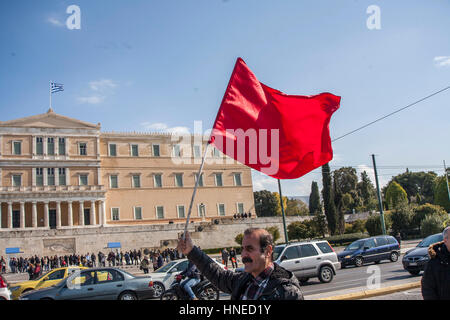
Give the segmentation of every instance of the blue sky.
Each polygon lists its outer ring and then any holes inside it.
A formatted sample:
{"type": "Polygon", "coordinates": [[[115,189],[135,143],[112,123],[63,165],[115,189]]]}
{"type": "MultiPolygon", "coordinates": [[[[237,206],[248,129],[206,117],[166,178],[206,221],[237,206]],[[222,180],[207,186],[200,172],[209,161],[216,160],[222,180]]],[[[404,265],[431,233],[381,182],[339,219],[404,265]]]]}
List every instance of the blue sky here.
{"type": "MultiPolygon", "coordinates": [[[[100,122],[104,131],[193,130],[194,121],[203,121],[203,130],[211,128],[237,56],[242,57],[261,82],[289,94],[309,95],[327,91],[342,96],[341,107],[333,116],[330,127],[331,137],[335,138],[423,97],[450,85],[450,44],[448,40],[450,1],[386,1],[330,0],[312,1],[234,0],[108,1],[98,0],[44,1],[0,1],[0,102],[1,120],[8,120],[46,112],[49,106],[48,87],[50,79],[64,84],[65,92],[53,94],[53,107],[56,113],[94,123],[100,122]],[[66,8],[74,3],[81,9],[81,30],[69,30],[66,26],[66,8]],[[370,16],[366,11],[371,4],[380,7],[381,30],[369,30],[365,23],[370,16]]],[[[450,164],[449,137],[450,89],[411,108],[333,143],[334,158],[330,165],[334,168],[349,166],[370,170],[372,166],[370,154],[376,154],[382,184],[408,167],[413,171],[433,170],[443,174],[442,160],[450,164]]],[[[312,180],[321,182],[320,168],[301,178],[282,182],[284,195],[309,195],[312,180]]],[[[254,189],[277,190],[277,181],[254,171],[254,189]]]]}

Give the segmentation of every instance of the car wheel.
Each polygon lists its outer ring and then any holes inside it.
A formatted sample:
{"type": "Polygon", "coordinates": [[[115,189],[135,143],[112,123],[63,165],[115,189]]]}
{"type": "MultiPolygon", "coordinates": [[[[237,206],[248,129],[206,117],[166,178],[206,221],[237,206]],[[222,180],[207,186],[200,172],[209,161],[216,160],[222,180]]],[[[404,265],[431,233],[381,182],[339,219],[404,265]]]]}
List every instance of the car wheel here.
{"type": "Polygon", "coordinates": [[[409,270],[408,272],[412,275],[417,276],[420,272],[420,270],[409,270]]]}
{"type": "Polygon", "coordinates": [[[356,257],[355,260],[355,264],[357,267],[361,267],[363,264],[363,258],[361,257],[356,257]]]}
{"type": "Polygon", "coordinates": [[[160,298],[163,293],[164,293],[165,289],[163,284],[159,282],[155,282],[153,286],[154,290],[154,298],[160,298]]]}
{"type": "Polygon", "coordinates": [[[393,262],[396,262],[398,259],[398,253],[394,252],[392,252],[390,256],[390,260],[393,262]]]}
{"type": "Polygon", "coordinates": [[[123,292],[121,295],[120,293],[119,300],[138,300],[136,294],[132,292],[128,291],[127,292],[123,292]]]}
{"type": "Polygon", "coordinates": [[[220,295],[220,291],[216,289],[213,285],[209,285],[200,293],[199,298],[201,300],[219,300],[220,295]]]}
{"type": "Polygon", "coordinates": [[[333,277],[333,271],[331,267],[327,266],[322,266],[319,272],[319,280],[323,283],[328,283],[332,281],[333,277]]]}
{"type": "Polygon", "coordinates": [[[308,282],[309,278],[302,278],[300,279],[299,280],[301,284],[306,284],[308,282]]]}
{"type": "Polygon", "coordinates": [[[169,291],[166,291],[161,295],[160,300],[178,300],[178,297],[176,293],[172,290],[167,290],[169,291]]]}

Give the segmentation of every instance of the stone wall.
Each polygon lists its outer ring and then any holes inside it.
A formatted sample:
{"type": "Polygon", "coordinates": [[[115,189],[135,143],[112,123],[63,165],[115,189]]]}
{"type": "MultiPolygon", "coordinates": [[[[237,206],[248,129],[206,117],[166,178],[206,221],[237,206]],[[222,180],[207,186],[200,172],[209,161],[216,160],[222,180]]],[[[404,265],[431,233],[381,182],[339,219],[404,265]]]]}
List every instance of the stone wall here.
{"type": "MultiPolygon", "coordinates": [[[[108,242],[120,242],[124,252],[131,249],[175,247],[178,234],[184,231],[184,224],[167,224],[161,225],[117,226],[72,228],[45,230],[36,229],[21,231],[0,231],[0,256],[6,256],[5,252],[6,248],[19,247],[23,253],[15,255],[27,257],[35,254],[39,256],[48,255],[59,255],[76,253],[83,254],[101,251],[108,252],[107,246],[108,242]]],[[[217,219],[211,222],[191,223],[188,229],[192,236],[194,243],[203,249],[236,246],[234,238],[247,228],[252,227],[264,228],[274,226],[279,228],[281,239],[284,239],[282,217],[271,217],[269,218],[257,218],[241,220],[236,220],[229,218],[217,219]]],[[[302,221],[311,217],[286,217],[286,226],[295,221],[302,221]]]]}

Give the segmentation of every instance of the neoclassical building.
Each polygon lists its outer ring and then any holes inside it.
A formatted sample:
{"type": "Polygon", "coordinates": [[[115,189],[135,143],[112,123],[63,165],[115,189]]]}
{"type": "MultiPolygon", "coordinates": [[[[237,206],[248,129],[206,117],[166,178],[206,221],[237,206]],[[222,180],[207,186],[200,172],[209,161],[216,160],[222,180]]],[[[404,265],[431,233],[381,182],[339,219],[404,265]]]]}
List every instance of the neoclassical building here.
{"type": "MultiPolygon", "coordinates": [[[[100,123],[94,124],[62,116],[50,109],[46,113],[14,120],[0,122],[0,231],[14,230],[92,228],[103,226],[121,226],[145,224],[166,224],[183,222],[186,218],[205,142],[195,145],[196,137],[191,135],[191,145],[174,140],[170,134],[101,132],[100,123]]],[[[191,214],[192,221],[203,221],[225,216],[232,216],[236,213],[254,212],[251,173],[249,168],[229,159],[214,148],[210,147],[191,214]]]]}

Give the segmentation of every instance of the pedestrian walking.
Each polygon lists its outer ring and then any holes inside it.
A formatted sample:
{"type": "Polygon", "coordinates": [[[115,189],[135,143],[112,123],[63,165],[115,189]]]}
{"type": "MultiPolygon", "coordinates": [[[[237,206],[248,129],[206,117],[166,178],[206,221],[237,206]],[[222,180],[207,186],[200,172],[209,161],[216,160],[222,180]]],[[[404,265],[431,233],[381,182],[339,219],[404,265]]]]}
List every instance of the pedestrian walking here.
{"type": "Polygon", "coordinates": [[[144,274],[148,274],[149,272],[149,267],[150,263],[147,255],[145,255],[143,260],[141,262],[140,269],[144,271],[144,274]]]}
{"type": "Polygon", "coordinates": [[[227,267],[229,255],[228,250],[227,252],[226,248],[223,248],[222,253],[221,251],[222,263],[223,264],[227,267]]]}
{"type": "Polygon", "coordinates": [[[237,257],[235,249],[232,247],[229,252],[230,258],[232,264],[232,268],[237,268],[238,266],[237,261],[237,257]]]}

